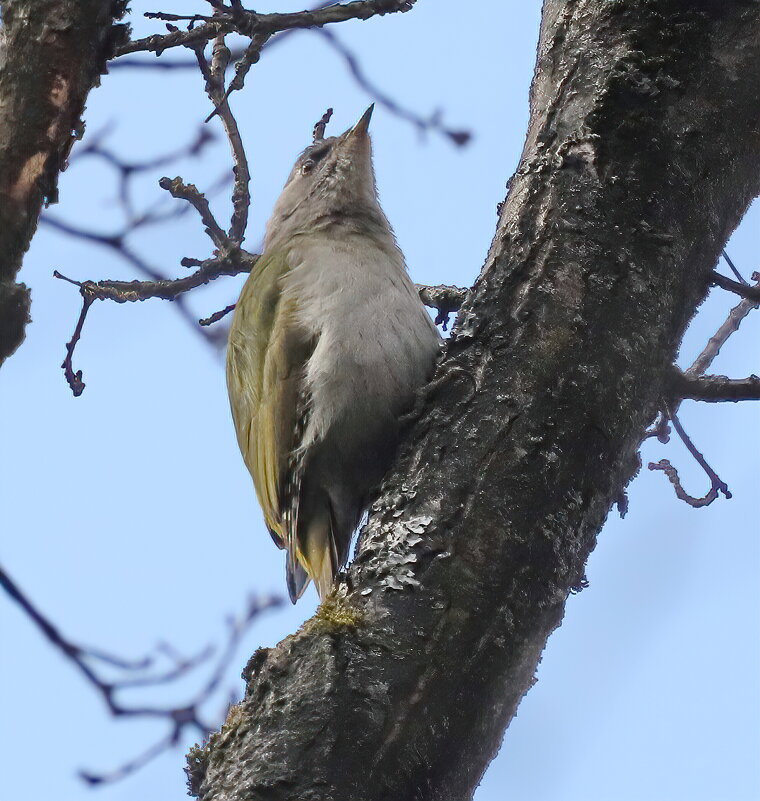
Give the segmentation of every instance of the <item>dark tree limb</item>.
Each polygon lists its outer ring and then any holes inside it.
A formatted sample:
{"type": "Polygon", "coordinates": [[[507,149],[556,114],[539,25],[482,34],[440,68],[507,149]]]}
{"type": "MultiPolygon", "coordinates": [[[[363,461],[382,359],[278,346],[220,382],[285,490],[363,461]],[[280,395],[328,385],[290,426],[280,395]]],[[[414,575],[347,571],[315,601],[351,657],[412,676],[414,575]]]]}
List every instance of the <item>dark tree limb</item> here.
{"type": "Polygon", "coordinates": [[[372,510],[346,581],[299,632],[251,662],[246,699],[207,746],[190,754],[191,790],[205,801],[242,801],[250,798],[349,801],[462,801],[470,797],[533,678],[548,636],[561,622],[568,593],[582,583],[585,563],[611,506],[639,468],[638,443],[663,398],[680,338],[709,285],[711,272],[729,235],[760,188],[760,3],[545,1],[527,141],[485,265],[463,308],[418,417],[372,510]]]}
{"type": "Polygon", "coordinates": [[[672,391],[675,397],[683,399],[690,399],[711,402],[751,400],[760,400],[760,377],[754,375],[741,379],[732,379],[725,376],[715,375],[691,377],[685,373],[675,369],[672,380],[672,391]]]}
{"type": "MultiPolygon", "coordinates": [[[[671,482],[678,498],[696,508],[707,506],[719,497],[719,491],[725,486],[710,467],[706,468],[703,458],[696,449],[680,427],[676,417],[681,401],[687,399],[720,401],[750,399],[736,396],[741,393],[752,391],[752,377],[736,382],[722,376],[702,377],[715,359],[728,338],[737,331],[743,319],[758,306],[753,300],[745,298],[731,310],[726,320],[710,338],[703,350],[684,373],[675,364],[671,369],[670,385],[668,389],[669,400],[664,400],[659,419],[652,430],[646,432],[644,438],[655,436],[664,444],[668,444],[670,431],[669,424],[672,418],[674,426],[689,450],[711,479],[711,489],[703,498],[696,498],[689,495],[683,488],[676,468],[666,459],[647,464],[649,470],[662,470],[671,482]],[[721,391],[724,396],[702,397],[697,396],[700,392],[715,393],[721,391]]],[[[724,250],[722,254],[738,278],[744,282],[735,285],[752,289],[760,288],[760,274],[753,273],[754,286],[750,287],[743,278],[724,250]]]]}
{"type": "Polygon", "coordinates": [[[0,31],[0,365],[22,343],[30,307],[30,293],[25,285],[16,283],[16,277],[35,230],[43,203],[56,203],[58,175],[65,167],[73,141],[84,132],[81,117],[89,91],[96,85],[115,49],[126,37],[126,26],[113,24],[124,12],[126,3],[97,0],[1,0],[2,24],[0,31]]]}
{"type": "Polygon", "coordinates": [[[748,284],[734,281],[716,272],[712,276],[712,284],[721,288],[735,293],[746,299],[753,301],[756,304],[760,304],[760,286],[752,286],[748,284]]]}
{"type": "Polygon", "coordinates": [[[167,34],[151,36],[126,43],[118,48],[116,56],[143,51],[154,52],[158,55],[170,48],[208,42],[221,34],[239,32],[250,37],[269,35],[289,30],[319,27],[352,19],[365,20],[375,16],[410,10],[416,0],[356,0],[343,4],[334,4],[303,12],[261,14],[243,9],[241,5],[232,0],[231,5],[209,17],[201,15],[183,16],[158,12],[145,15],[152,18],[174,21],[203,22],[185,31],[175,30],[167,34]]]}

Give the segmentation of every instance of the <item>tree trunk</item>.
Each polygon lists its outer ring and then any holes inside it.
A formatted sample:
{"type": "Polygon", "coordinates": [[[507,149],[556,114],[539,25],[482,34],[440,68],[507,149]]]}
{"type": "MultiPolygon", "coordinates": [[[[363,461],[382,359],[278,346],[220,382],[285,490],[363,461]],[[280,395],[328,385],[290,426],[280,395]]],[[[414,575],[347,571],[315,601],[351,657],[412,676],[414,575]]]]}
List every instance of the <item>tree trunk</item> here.
{"type": "Polygon", "coordinates": [[[21,344],[29,317],[30,293],[26,285],[16,283],[16,277],[35,231],[43,203],[57,202],[57,176],[65,167],[71,146],[84,129],[80,119],[88,93],[98,82],[115,47],[126,34],[126,26],[112,24],[122,15],[126,3],[119,0],[4,0],[0,4],[2,23],[0,30],[0,365],[21,344]]]}
{"type": "Polygon", "coordinates": [[[760,188],[760,1],[546,0],[544,8],[528,135],[519,168],[513,178],[488,258],[391,473],[372,511],[346,584],[301,630],[270,651],[259,651],[249,663],[247,696],[207,746],[190,752],[190,790],[206,801],[318,801],[459,801],[470,797],[529,687],[547,638],[561,622],[568,592],[583,583],[584,565],[607,514],[639,467],[637,452],[643,431],[655,414],[684,329],[707,291],[709,275],[727,238],[760,188]]]}

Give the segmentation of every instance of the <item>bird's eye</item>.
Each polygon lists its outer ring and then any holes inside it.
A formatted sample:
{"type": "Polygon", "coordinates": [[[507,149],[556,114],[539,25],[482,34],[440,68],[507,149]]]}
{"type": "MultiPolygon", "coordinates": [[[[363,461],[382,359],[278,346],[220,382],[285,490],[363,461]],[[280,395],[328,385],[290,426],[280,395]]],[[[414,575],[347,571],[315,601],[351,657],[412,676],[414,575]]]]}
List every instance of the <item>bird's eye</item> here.
{"type": "Polygon", "coordinates": [[[315,166],[315,161],[311,159],[307,159],[302,165],[301,169],[301,173],[305,175],[311,173],[315,166]]]}

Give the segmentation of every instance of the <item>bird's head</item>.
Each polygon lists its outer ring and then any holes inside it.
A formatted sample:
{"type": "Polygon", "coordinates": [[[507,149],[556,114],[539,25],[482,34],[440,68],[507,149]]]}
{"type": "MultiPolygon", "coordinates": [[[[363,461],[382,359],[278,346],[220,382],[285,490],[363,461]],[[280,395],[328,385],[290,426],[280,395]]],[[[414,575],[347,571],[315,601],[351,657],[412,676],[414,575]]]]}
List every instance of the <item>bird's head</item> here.
{"type": "Polygon", "coordinates": [[[374,106],[370,106],[355,125],[339,136],[324,138],[324,130],[331,114],[331,109],[315,127],[313,141],[299,156],[277,201],[267,227],[265,247],[284,237],[310,232],[321,227],[343,222],[360,225],[387,224],[378,203],[372,157],[372,148],[368,129],[374,106]]]}

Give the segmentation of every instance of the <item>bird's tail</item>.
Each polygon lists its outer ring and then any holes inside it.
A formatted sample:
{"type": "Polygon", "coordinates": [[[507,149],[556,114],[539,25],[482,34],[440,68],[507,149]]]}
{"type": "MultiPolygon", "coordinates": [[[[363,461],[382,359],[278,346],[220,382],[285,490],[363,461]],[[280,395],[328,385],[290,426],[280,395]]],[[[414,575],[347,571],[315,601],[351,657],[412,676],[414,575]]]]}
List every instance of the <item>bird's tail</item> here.
{"type": "Polygon", "coordinates": [[[297,557],[293,554],[289,553],[286,563],[286,581],[290,599],[293,604],[300,598],[308,585],[310,580],[310,576],[301,564],[297,557]]]}
{"type": "Polygon", "coordinates": [[[320,599],[324,600],[331,590],[340,565],[337,549],[334,528],[334,521],[328,501],[322,507],[309,517],[306,531],[299,534],[300,560],[308,575],[315,583],[320,599]]]}

